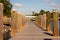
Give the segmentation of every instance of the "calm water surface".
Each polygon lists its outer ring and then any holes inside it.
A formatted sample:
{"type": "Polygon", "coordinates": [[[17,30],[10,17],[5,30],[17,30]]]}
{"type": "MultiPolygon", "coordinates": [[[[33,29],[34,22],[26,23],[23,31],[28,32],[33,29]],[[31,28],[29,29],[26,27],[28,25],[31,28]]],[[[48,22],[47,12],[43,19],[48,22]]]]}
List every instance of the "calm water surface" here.
{"type": "MultiPolygon", "coordinates": [[[[50,25],[50,30],[53,31],[53,22],[51,20],[50,25]]],[[[60,20],[59,23],[59,27],[58,25],[59,33],[59,37],[60,35],[60,20]]]]}

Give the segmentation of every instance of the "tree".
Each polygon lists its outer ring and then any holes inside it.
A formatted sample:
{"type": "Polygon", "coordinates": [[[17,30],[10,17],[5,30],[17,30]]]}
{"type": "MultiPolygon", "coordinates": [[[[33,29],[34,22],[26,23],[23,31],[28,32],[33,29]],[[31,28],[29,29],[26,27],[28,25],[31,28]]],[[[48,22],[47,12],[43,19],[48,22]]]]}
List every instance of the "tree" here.
{"type": "Polygon", "coordinates": [[[53,11],[51,14],[51,18],[53,19],[53,11]]]}
{"type": "Polygon", "coordinates": [[[48,13],[50,13],[50,11],[46,11],[46,15],[48,13]]]}
{"type": "Polygon", "coordinates": [[[40,15],[36,12],[37,13],[33,12],[32,11],[32,16],[37,16],[40,15]]]}
{"type": "Polygon", "coordinates": [[[34,16],[38,16],[40,14],[36,13],[35,14],[34,16]]]}
{"type": "Polygon", "coordinates": [[[45,10],[42,10],[38,13],[42,15],[45,14],[45,10]]]}
{"type": "Polygon", "coordinates": [[[35,12],[33,10],[32,15],[33,17],[35,13],[35,12]]]}
{"type": "Polygon", "coordinates": [[[59,18],[60,17],[60,13],[58,13],[59,18]]]}
{"type": "Polygon", "coordinates": [[[9,0],[0,0],[0,3],[3,3],[4,8],[3,11],[3,15],[5,16],[9,16],[7,17],[11,16],[11,13],[12,5],[9,0]]]}

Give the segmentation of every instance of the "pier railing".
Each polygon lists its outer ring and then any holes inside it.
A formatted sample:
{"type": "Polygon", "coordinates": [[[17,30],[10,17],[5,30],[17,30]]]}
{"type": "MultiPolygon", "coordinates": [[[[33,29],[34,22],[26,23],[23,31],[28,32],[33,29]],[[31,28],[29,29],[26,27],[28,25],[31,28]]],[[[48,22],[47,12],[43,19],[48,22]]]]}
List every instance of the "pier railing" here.
{"type": "Polygon", "coordinates": [[[59,34],[58,29],[58,11],[57,10],[53,10],[53,21],[52,19],[53,23],[53,28],[52,26],[53,30],[51,31],[51,24],[50,26],[51,18],[51,13],[49,12],[47,12],[47,14],[40,15],[36,17],[35,24],[37,25],[48,32],[48,33],[52,32],[52,33],[54,37],[58,37],[59,34]]]}
{"type": "Polygon", "coordinates": [[[26,18],[25,15],[22,14],[16,10],[11,10],[11,36],[15,36],[17,32],[21,31],[25,26],[26,22],[26,18]]]}
{"type": "MultiPolygon", "coordinates": [[[[9,29],[11,30],[11,33],[10,33],[13,38],[15,36],[17,32],[21,31],[25,26],[26,22],[26,18],[25,15],[22,14],[15,10],[11,10],[11,18],[10,22],[11,26],[9,29]]],[[[45,14],[37,16],[35,23],[44,29],[48,31],[46,32],[50,32],[50,21],[51,19],[49,11],[47,14],[45,14]]],[[[54,37],[58,37],[59,33],[58,35],[58,11],[57,10],[53,10],[53,31],[52,32],[54,37]]],[[[4,4],[0,3],[0,40],[3,40],[3,32],[4,34],[3,29],[3,5],[4,4]]],[[[6,29],[5,30],[6,32],[6,29]]]]}
{"type": "MultiPolygon", "coordinates": [[[[9,35],[6,34],[6,35],[3,33],[8,33],[7,31],[10,30],[12,32],[9,32],[9,34],[12,34],[9,36],[14,37],[15,36],[17,32],[21,31],[25,26],[26,22],[26,19],[25,14],[24,16],[21,12],[20,14],[17,10],[11,10],[11,17],[7,19],[10,19],[8,20],[10,24],[10,26],[7,26],[7,27],[3,25],[4,23],[5,21],[6,23],[6,19],[7,17],[4,18],[3,15],[3,8],[4,8],[2,3],[0,3],[0,40],[7,40],[8,38],[9,35]],[[6,37],[7,39],[5,39],[6,37]],[[3,19],[4,19],[4,20],[3,21],[3,19]],[[4,34],[4,35],[3,36],[3,34],[4,34]]],[[[5,24],[6,25],[9,23],[5,24]]]]}

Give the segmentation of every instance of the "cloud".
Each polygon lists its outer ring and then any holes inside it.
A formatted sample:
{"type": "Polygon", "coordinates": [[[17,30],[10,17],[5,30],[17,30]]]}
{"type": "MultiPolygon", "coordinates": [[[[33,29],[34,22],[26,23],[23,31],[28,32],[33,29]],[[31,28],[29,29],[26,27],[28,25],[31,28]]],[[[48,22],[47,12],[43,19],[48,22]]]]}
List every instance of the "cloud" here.
{"type": "Polygon", "coordinates": [[[59,4],[51,3],[50,6],[56,8],[60,8],[60,5],[59,4]]]}
{"type": "Polygon", "coordinates": [[[17,3],[14,5],[17,7],[22,7],[24,5],[17,3]]]}
{"type": "Polygon", "coordinates": [[[43,1],[48,2],[52,1],[54,0],[45,0],[43,1]]]}

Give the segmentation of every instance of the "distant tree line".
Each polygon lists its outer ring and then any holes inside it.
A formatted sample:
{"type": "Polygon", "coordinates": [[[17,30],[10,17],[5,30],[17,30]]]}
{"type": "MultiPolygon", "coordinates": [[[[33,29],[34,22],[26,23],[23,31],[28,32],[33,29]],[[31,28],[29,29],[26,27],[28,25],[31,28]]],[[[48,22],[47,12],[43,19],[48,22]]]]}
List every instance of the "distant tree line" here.
{"type": "MultiPolygon", "coordinates": [[[[33,11],[32,14],[32,16],[37,16],[49,13],[51,13],[51,18],[53,18],[53,12],[42,10],[41,9],[39,13],[38,11],[38,13],[33,11]]],[[[60,18],[60,14],[59,12],[59,16],[60,18]]]]}
{"type": "Polygon", "coordinates": [[[3,3],[4,8],[3,11],[3,15],[5,16],[9,16],[7,17],[11,16],[11,13],[12,5],[9,0],[0,0],[0,3],[3,3]]]}
{"type": "Polygon", "coordinates": [[[34,16],[43,15],[44,14],[48,14],[46,13],[50,11],[40,10],[40,12],[38,12],[38,13],[33,11],[32,14],[34,16]]]}

